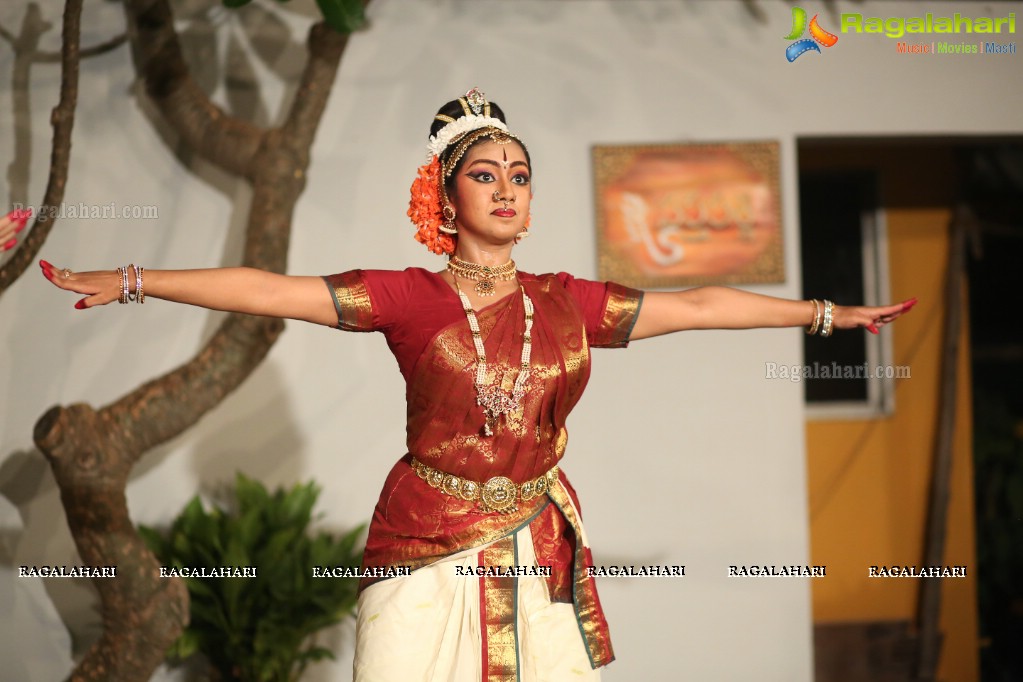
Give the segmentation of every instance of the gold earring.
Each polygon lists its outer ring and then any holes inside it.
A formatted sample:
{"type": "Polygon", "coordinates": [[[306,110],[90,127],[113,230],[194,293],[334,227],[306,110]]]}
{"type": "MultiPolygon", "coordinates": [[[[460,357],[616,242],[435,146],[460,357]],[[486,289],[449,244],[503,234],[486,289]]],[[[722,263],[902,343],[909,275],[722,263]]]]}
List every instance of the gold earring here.
{"type": "Polygon", "coordinates": [[[449,204],[445,204],[442,210],[442,213],[445,221],[439,228],[439,230],[447,234],[457,234],[458,232],[454,222],[456,215],[455,209],[449,204]]]}

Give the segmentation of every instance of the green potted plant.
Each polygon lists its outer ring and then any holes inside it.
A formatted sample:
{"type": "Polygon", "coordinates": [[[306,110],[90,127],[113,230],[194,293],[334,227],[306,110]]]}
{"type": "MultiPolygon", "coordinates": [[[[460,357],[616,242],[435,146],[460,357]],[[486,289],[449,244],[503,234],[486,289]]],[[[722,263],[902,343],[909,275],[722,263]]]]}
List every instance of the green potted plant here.
{"type": "Polygon", "coordinates": [[[309,528],[320,489],[312,482],[269,493],[263,485],[238,473],[230,505],[206,510],[197,496],[190,501],[165,534],[144,526],[139,530],[167,573],[183,576],[191,599],[189,626],[168,652],[170,662],[180,662],[200,651],[207,658],[219,679],[252,682],[289,682],[298,678],[309,663],[334,656],[330,650],[315,644],[314,633],[339,622],[351,613],[356,603],[358,578],[313,577],[315,567],[359,567],[362,548],[355,545],[365,526],[360,526],[339,537],[323,531],[313,534],[309,528]],[[200,573],[249,576],[245,577],[195,577],[200,573]]]}

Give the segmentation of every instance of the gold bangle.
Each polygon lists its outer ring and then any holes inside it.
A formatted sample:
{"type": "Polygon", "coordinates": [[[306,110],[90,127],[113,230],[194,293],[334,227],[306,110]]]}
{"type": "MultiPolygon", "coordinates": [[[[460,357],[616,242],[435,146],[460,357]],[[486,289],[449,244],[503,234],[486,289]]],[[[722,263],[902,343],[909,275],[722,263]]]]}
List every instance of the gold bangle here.
{"type": "Polygon", "coordinates": [[[117,272],[120,280],[121,288],[120,294],[118,300],[120,304],[128,304],[128,277],[127,266],[123,267],[118,267],[117,272]]]}
{"type": "Polygon", "coordinates": [[[820,305],[817,299],[811,299],[811,302],[814,308],[814,319],[806,333],[812,335],[816,334],[820,326],[821,318],[821,310],[820,305]]]}

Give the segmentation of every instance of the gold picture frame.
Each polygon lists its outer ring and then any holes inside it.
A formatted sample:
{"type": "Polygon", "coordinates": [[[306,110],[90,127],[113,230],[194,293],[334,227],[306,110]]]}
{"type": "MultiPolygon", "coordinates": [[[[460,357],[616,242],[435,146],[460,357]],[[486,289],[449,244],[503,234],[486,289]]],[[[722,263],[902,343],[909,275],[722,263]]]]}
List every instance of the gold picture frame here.
{"type": "Polygon", "coordinates": [[[611,146],[593,146],[592,154],[594,173],[599,278],[638,288],[662,288],[717,284],[781,283],[785,281],[779,176],[779,144],[775,141],[611,146]]]}

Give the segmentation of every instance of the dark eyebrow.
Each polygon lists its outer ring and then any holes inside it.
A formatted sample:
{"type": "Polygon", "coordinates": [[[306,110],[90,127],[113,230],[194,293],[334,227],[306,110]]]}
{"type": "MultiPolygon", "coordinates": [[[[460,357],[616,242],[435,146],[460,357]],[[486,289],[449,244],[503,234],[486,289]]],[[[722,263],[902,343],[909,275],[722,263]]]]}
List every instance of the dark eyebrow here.
{"type": "MultiPolygon", "coordinates": [[[[470,168],[478,164],[485,164],[494,166],[496,168],[500,168],[503,164],[493,160],[487,159],[477,159],[469,165],[470,168]]],[[[525,161],[517,160],[509,164],[509,169],[514,167],[521,166],[528,168],[528,166],[525,161]]]]}

